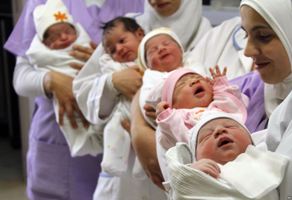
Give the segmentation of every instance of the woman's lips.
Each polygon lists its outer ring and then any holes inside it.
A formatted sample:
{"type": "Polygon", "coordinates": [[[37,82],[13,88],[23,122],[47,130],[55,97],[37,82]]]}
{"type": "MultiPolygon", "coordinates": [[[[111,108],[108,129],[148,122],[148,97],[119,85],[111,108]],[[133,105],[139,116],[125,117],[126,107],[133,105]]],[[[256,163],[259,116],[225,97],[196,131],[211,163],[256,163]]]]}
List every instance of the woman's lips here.
{"type": "Polygon", "coordinates": [[[166,2],[165,3],[161,3],[157,4],[157,6],[159,9],[163,9],[165,7],[170,3],[166,2]]]}
{"type": "Polygon", "coordinates": [[[259,70],[260,69],[264,68],[268,66],[269,62],[256,62],[255,65],[255,69],[259,70]]]}

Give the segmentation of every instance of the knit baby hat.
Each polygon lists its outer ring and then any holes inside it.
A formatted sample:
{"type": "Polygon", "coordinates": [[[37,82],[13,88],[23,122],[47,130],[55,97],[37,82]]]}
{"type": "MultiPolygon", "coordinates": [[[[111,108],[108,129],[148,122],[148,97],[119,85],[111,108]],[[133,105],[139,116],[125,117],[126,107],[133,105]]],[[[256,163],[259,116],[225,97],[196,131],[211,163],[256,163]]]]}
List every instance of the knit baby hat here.
{"type": "Polygon", "coordinates": [[[169,105],[171,108],[173,104],[173,95],[176,83],[181,77],[187,74],[195,74],[196,72],[190,69],[186,68],[179,68],[177,69],[172,71],[166,79],[162,88],[161,100],[164,101],[166,101],[169,105]]]}
{"type": "Polygon", "coordinates": [[[196,152],[197,140],[198,134],[201,128],[206,124],[211,121],[215,119],[225,118],[234,120],[239,123],[242,127],[246,129],[246,131],[250,134],[249,130],[248,129],[244,124],[244,121],[243,116],[239,115],[241,114],[228,113],[220,111],[212,110],[208,111],[205,111],[201,116],[197,123],[190,131],[190,140],[189,144],[191,151],[192,151],[194,160],[196,160],[196,152]]]}
{"type": "Polygon", "coordinates": [[[61,0],[47,0],[45,4],[41,4],[37,6],[34,10],[33,15],[35,25],[37,34],[40,40],[43,41],[43,37],[45,32],[51,25],[62,22],[66,22],[71,24],[74,25],[72,16],[69,14],[68,10],[64,4],[61,0]]]}
{"type": "Polygon", "coordinates": [[[163,34],[170,36],[173,40],[175,40],[178,45],[179,45],[183,54],[184,50],[183,47],[177,35],[170,29],[166,27],[161,27],[151,31],[145,35],[140,43],[138,50],[138,56],[139,66],[144,70],[148,68],[151,68],[147,65],[146,58],[146,53],[145,46],[148,41],[155,36],[163,34]]]}

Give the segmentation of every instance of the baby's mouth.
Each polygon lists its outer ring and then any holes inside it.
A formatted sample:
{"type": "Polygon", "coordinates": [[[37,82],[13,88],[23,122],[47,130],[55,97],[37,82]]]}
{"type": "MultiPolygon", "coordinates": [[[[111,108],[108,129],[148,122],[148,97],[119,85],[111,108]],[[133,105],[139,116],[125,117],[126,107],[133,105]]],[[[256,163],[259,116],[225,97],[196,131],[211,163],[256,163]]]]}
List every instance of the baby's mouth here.
{"type": "Polygon", "coordinates": [[[199,86],[199,87],[195,89],[194,94],[195,96],[199,96],[203,94],[205,90],[204,89],[203,87],[199,86]]]}
{"type": "Polygon", "coordinates": [[[219,139],[219,143],[218,141],[217,147],[221,147],[228,144],[233,143],[233,140],[227,137],[223,137],[219,139]]]}
{"type": "Polygon", "coordinates": [[[160,56],[160,59],[162,59],[166,58],[169,54],[168,53],[164,53],[164,54],[160,56]]]}

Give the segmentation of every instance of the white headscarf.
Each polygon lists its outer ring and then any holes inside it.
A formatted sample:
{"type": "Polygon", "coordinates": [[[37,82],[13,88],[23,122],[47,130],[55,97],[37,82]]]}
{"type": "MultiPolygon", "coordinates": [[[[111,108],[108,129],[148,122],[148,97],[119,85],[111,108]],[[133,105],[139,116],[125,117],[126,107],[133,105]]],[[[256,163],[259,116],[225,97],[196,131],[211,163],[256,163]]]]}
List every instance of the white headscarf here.
{"type": "MultiPolygon", "coordinates": [[[[241,6],[246,5],[252,8],[262,16],[275,32],[281,41],[287,52],[292,70],[292,28],[291,24],[292,18],[292,0],[242,0],[241,6]]],[[[292,73],[281,82],[276,84],[265,84],[265,107],[268,117],[276,107],[285,99],[292,89],[292,73]]]]}
{"type": "Polygon", "coordinates": [[[159,15],[151,6],[147,0],[145,0],[144,10],[144,14],[137,18],[138,23],[141,25],[146,33],[154,29],[162,26],[167,27],[174,31],[178,36],[185,50],[189,50],[193,48],[199,40],[211,27],[210,22],[206,19],[202,17],[202,0],[181,0],[181,3],[180,7],[173,15],[165,17],[159,15]]]}

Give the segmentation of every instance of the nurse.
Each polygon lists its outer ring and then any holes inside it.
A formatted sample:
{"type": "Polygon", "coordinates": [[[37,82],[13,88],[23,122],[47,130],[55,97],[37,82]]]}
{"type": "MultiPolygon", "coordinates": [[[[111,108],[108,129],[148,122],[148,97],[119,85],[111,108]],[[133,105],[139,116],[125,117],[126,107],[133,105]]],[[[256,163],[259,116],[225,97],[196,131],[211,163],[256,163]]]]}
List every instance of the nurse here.
{"type": "MultiPolygon", "coordinates": [[[[292,4],[291,0],[279,0],[275,1],[269,0],[242,0],[240,10],[242,21],[242,26],[246,32],[247,40],[247,44],[245,50],[245,55],[251,57],[255,64],[256,69],[265,83],[265,108],[267,113],[270,117],[267,134],[266,142],[269,150],[277,152],[288,156],[291,160],[292,150],[291,146],[292,138],[292,116],[291,112],[292,102],[292,69],[292,29],[289,22],[292,20],[292,4]]],[[[292,166],[290,161],[286,174],[287,174],[280,187],[280,200],[292,199],[292,166]]]]}

